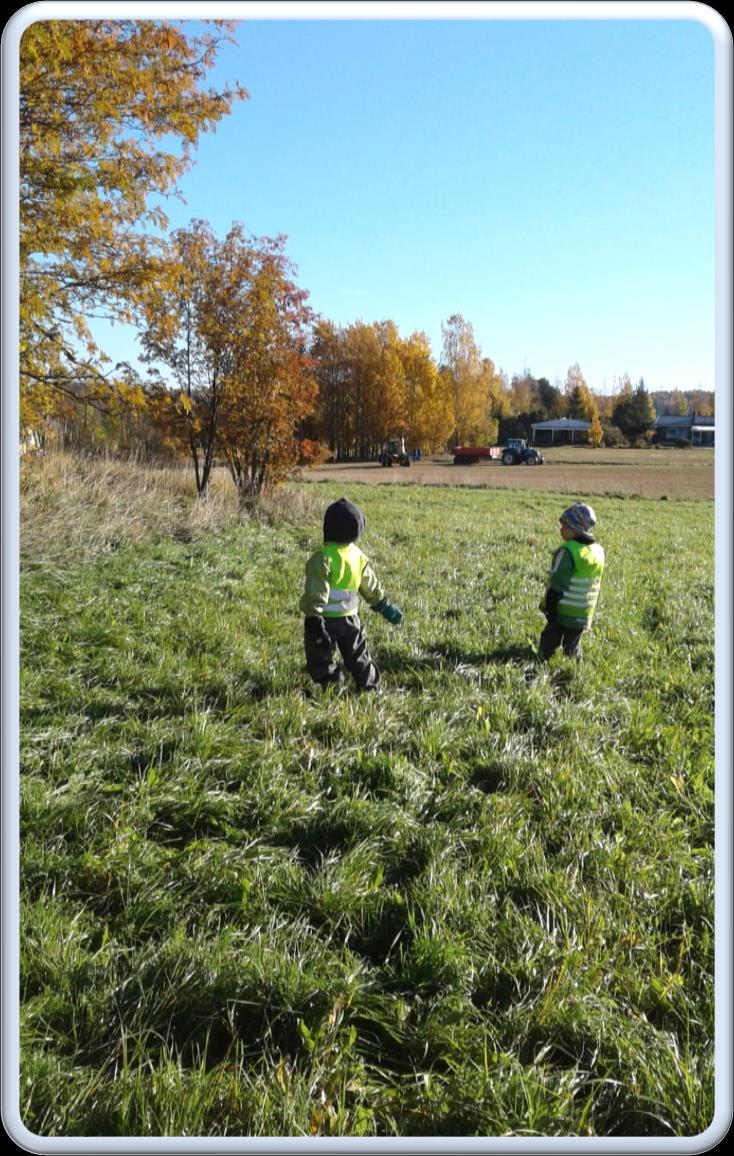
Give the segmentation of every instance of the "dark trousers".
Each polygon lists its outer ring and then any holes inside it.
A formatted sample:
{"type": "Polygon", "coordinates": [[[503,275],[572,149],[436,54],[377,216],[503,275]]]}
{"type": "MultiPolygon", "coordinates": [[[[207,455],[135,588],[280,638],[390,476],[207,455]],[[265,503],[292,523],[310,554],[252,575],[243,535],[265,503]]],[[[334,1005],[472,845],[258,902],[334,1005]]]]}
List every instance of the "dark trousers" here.
{"type": "Polygon", "coordinates": [[[581,660],[581,640],[584,630],[561,625],[552,621],[548,621],[540,636],[539,650],[542,659],[548,660],[557,649],[562,646],[564,655],[581,660]]]}
{"type": "Polygon", "coordinates": [[[313,680],[321,685],[340,682],[342,677],[340,667],[334,658],[337,647],[348,670],[359,688],[363,690],[373,690],[378,688],[380,683],[380,673],[369,652],[363,628],[357,614],[344,617],[319,619],[309,616],[304,619],[304,640],[307,671],[313,680]],[[322,621],[326,628],[329,640],[324,638],[321,626],[322,621]]]}

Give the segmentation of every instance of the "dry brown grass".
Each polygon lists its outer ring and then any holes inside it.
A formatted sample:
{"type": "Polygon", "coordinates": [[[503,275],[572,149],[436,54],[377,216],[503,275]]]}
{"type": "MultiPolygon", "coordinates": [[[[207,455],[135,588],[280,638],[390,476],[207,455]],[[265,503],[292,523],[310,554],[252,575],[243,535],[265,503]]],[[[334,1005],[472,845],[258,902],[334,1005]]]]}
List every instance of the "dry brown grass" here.
{"type": "Polygon", "coordinates": [[[215,469],[207,498],[197,499],[193,471],[189,466],[158,468],[108,459],[90,458],[70,453],[54,452],[36,460],[22,461],[20,485],[20,543],[21,563],[60,563],[65,559],[89,559],[121,546],[170,537],[185,541],[219,529],[236,520],[253,516],[284,519],[301,524],[311,519],[316,496],[301,491],[281,490],[263,500],[255,515],[241,509],[233,483],[226,469],[215,469]]]}
{"type": "Polygon", "coordinates": [[[449,456],[423,459],[407,468],[384,469],[377,463],[342,463],[326,465],[303,471],[302,480],[376,484],[453,485],[560,492],[576,495],[617,495],[653,498],[713,500],[714,494],[714,451],[707,449],[662,450],[606,449],[595,450],[584,446],[542,449],[547,462],[541,467],[504,467],[498,462],[479,463],[473,466],[455,466],[449,456]]]}

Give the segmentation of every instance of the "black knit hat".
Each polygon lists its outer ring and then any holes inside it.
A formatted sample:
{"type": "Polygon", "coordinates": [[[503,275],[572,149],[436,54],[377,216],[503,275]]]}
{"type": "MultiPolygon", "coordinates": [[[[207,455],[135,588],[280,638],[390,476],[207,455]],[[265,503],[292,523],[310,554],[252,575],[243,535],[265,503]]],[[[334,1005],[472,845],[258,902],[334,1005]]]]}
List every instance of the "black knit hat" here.
{"type": "Polygon", "coordinates": [[[347,544],[356,541],[364,530],[366,522],[363,514],[360,509],[346,498],[342,498],[327,507],[324,518],[324,541],[340,544],[347,544]]]}

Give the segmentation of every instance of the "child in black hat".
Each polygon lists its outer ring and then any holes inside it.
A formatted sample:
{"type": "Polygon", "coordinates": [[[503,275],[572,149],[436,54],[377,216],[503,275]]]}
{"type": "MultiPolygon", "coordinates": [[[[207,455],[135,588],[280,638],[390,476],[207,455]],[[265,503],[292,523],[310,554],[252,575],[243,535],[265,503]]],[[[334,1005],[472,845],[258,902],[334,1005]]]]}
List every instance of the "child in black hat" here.
{"type": "Polygon", "coordinates": [[[378,690],[380,683],[380,673],[368,650],[364,631],[357,613],[360,595],[377,613],[396,626],[403,620],[402,612],[387,600],[383,590],[367,559],[355,542],[365,528],[365,519],[360,509],[345,497],[327,507],[324,519],[324,543],[307,561],[305,589],[298,606],[305,616],[304,637],[307,672],[320,685],[342,682],[343,674],[334,657],[337,646],[347,668],[360,690],[378,690]]]}

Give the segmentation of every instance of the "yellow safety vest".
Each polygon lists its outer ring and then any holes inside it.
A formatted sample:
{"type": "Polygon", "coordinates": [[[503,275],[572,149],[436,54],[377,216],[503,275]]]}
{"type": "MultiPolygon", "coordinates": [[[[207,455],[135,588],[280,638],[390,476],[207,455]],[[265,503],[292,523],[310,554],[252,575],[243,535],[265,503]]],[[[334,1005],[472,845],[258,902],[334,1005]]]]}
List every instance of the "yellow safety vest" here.
{"type": "Polygon", "coordinates": [[[330,566],[329,579],[329,599],[323,611],[324,617],[344,617],[357,613],[359,602],[358,591],[361,584],[363,571],[367,561],[366,557],[354,543],[344,545],[333,543],[326,543],[321,547],[321,551],[329,561],[330,566]]]}
{"type": "Polygon", "coordinates": [[[565,548],[571,553],[574,564],[574,572],[568,588],[563,592],[556,606],[556,618],[559,624],[580,629],[589,627],[593,618],[598,598],[605,561],[604,549],[597,542],[585,543],[571,538],[565,544],[565,548]]]}

